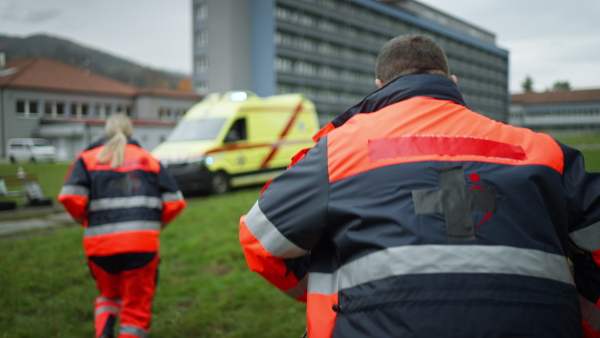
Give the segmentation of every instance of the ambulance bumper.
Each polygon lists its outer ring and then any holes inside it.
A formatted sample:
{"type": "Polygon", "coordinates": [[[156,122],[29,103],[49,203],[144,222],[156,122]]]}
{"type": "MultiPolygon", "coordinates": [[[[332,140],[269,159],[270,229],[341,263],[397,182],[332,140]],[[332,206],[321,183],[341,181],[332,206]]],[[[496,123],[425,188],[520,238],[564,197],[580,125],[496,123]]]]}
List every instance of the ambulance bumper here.
{"type": "Polygon", "coordinates": [[[194,163],[182,163],[180,164],[170,164],[166,166],[167,169],[178,185],[179,189],[184,193],[202,192],[206,192],[210,191],[211,183],[214,173],[207,168],[204,164],[194,163]]]}

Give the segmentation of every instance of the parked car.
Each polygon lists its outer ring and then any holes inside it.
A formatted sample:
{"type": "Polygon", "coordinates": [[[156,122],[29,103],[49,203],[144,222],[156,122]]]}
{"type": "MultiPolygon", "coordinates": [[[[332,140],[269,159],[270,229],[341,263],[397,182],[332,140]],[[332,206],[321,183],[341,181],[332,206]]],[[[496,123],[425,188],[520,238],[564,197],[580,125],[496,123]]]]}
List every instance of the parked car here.
{"type": "Polygon", "coordinates": [[[53,162],[56,157],[56,148],[50,144],[48,140],[41,138],[13,138],[8,140],[7,145],[7,156],[12,163],[29,161],[32,162],[39,162],[44,161],[53,162]]]}

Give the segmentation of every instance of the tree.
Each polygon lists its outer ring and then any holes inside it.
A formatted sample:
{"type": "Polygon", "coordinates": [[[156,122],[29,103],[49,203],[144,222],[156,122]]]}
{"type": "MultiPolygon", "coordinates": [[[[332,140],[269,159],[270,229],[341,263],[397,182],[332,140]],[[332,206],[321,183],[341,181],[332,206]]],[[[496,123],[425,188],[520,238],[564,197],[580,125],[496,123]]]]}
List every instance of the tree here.
{"type": "Polygon", "coordinates": [[[569,81],[556,81],[553,85],[553,91],[570,91],[571,89],[571,87],[569,81]]]}
{"type": "Polygon", "coordinates": [[[521,85],[525,93],[526,92],[533,92],[533,81],[529,75],[527,75],[525,79],[522,83],[521,85]]]}

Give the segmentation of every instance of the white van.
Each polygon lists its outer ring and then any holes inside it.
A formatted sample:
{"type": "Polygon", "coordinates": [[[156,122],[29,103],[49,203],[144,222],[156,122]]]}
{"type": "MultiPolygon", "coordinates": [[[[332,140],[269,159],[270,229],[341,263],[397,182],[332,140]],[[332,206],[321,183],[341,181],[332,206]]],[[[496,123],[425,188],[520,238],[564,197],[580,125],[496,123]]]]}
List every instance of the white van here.
{"type": "Polygon", "coordinates": [[[53,162],[56,157],[56,148],[49,143],[46,139],[38,138],[13,138],[8,140],[7,145],[7,156],[12,163],[24,161],[37,162],[46,161],[53,162]]]}

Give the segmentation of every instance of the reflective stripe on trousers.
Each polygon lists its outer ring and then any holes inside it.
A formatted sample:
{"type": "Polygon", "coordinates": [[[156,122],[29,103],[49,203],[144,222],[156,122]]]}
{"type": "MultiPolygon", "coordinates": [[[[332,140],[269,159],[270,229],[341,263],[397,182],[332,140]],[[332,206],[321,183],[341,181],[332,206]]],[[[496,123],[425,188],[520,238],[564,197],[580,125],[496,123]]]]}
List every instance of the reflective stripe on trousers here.
{"type": "Polygon", "coordinates": [[[119,334],[127,334],[142,338],[147,338],[149,335],[149,333],[141,328],[135,326],[129,325],[121,325],[119,328],[119,334]]]}

